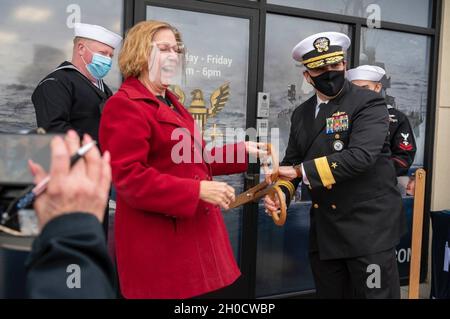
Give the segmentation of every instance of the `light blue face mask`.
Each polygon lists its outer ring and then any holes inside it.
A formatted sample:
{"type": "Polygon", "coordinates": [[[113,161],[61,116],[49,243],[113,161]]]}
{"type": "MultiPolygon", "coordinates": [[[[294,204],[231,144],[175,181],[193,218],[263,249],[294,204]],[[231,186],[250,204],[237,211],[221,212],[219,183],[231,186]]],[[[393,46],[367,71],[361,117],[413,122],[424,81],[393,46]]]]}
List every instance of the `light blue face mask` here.
{"type": "MultiPolygon", "coordinates": [[[[112,59],[109,57],[107,57],[97,53],[93,53],[93,56],[92,61],[90,64],[86,64],[87,69],[90,73],[95,79],[99,80],[105,77],[111,69],[112,67],[112,59]]],[[[89,48],[87,49],[91,52],[92,52],[89,48]]]]}

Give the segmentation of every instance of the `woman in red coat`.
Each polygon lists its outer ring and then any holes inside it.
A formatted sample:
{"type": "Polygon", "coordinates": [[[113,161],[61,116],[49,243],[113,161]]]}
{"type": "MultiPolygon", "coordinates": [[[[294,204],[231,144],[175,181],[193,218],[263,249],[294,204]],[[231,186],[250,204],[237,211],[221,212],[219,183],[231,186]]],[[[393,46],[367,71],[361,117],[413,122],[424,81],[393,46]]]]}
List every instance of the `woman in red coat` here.
{"type": "Polygon", "coordinates": [[[164,80],[164,72],[171,73],[173,66],[164,66],[163,58],[172,55],[175,62],[180,63],[177,53],[182,53],[181,37],[176,29],[165,23],[156,21],[140,22],[128,32],[119,59],[120,68],[125,80],[119,91],[107,103],[103,111],[100,128],[100,142],[102,149],[110,151],[114,186],[117,191],[117,207],[115,221],[116,254],[122,295],[127,298],[188,298],[201,295],[230,285],[241,275],[234,258],[220,208],[227,209],[230,202],[234,200],[234,189],[226,184],[212,181],[212,176],[239,173],[247,170],[247,150],[256,151],[257,144],[242,143],[213,150],[212,155],[216,158],[222,154],[224,159],[234,158],[233,163],[208,163],[202,155],[205,145],[190,114],[167,89],[168,85],[164,80]],[[181,161],[173,156],[178,154],[180,140],[173,137],[174,130],[186,133],[184,142],[188,142],[189,148],[183,148],[182,159],[192,159],[181,161]],[[156,73],[154,69],[155,65],[161,67],[156,73]]]}

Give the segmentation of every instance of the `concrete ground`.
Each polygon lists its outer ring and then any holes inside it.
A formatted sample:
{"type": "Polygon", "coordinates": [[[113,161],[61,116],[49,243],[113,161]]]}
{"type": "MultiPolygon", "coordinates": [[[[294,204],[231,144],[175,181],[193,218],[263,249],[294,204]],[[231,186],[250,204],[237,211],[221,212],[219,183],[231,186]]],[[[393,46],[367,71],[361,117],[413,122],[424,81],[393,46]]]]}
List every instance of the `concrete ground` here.
{"type": "MultiPolygon", "coordinates": [[[[431,283],[426,283],[420,284],[419,293],[419,299],[430,299],[431,283]]],[[[408,286],[402,286],[401,289],[401,299],[408,299],[408,286]]]]}

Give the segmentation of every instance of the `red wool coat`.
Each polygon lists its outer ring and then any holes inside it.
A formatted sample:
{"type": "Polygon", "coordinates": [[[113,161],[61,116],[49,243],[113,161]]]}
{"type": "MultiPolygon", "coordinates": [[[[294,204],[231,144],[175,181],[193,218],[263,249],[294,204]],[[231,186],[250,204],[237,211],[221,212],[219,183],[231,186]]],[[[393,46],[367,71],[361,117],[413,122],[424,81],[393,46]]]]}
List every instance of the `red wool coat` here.
{"type": "Polygon", "coordinates": [[[162,103],[135,78],[128,78],[117,93],[106,103],[101,119],[99,139],[103,150],[111,152],[113,181],[117,191],[117,207],[115,221],[116,252],[121,290],[125,298],[189,298],[222,288],[233,283],[240,275],[231,247],[220,208],[199,199],[200,180],[212,180],[212,176],[239,173],[247,170],[247,156],[237,156],[239,151],[245,151],[244,143],[224,147],[215,150],[216,155],[223,152],[225,160],[233,151],[235,164],[196,162],[175,164],[171,156],[174,146],[180,142],[171,138],[174,129],[183,128],[190,133],[189,144],[189,155],[200,155],[205,144],[203,140],[193,138],[199,135],[191,115],[177,100],[173,94],[167,91],[167,96],[179,112],[172,110],[162,103]],[[236,163],[238,159],[243,163],[236,163]]]}

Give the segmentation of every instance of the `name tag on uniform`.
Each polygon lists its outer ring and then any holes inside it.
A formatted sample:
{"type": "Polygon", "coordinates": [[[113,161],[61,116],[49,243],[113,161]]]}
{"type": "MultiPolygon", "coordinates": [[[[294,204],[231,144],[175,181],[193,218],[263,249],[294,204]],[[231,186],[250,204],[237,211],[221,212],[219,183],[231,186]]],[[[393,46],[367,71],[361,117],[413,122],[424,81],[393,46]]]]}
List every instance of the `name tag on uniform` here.
{"type": "Polygon", "coordinates": [[[349,126],[349,122],[348,115],[344,112],[337,112],[332,115],[332,117],[327,118],[326,121],[326,134],[333,134],[335,133],[347,131],[349,126]]]}

